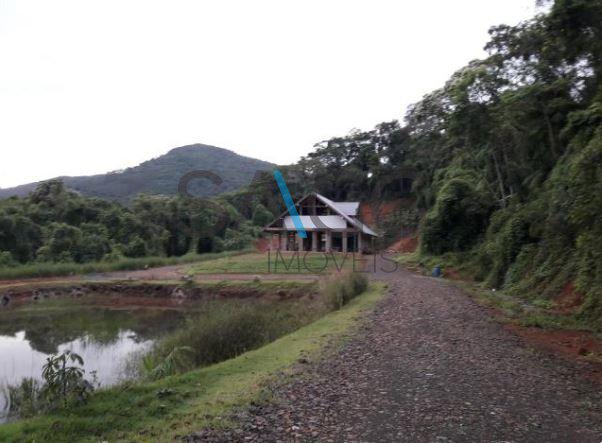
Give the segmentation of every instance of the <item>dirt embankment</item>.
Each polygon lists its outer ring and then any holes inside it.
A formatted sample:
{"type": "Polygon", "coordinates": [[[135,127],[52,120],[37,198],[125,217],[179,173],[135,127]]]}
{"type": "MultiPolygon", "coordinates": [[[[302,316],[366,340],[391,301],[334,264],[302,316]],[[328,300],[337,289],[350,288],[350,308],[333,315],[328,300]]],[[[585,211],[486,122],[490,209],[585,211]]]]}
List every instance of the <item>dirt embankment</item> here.
{"type": "Polygon", "coordinates": [[[371,202],[366,202],[361,204],[359,210],[360,220],[365,223],[371,226],[376,226],[381,221],[392,213],[402,208],[411,207],[413,203],[412,200],[406,199],[394,199],[396,200],[391,200],[371,202]]]}
{"type": "Polygon", "coordinates": [[[259,298],[275,300],[294,299],[313,295],[317,289],[312,284],[303,284],[284,287],[270,287],[249,284],[237,285],[219,283],[207,285],[187,285],[140,283],[135,284],[103,283],[87,283],[76,285],[48,286],[33,288],[14,288],[0,292],[0,309],[45,299],[66,297],[79,298],[90,295],[102,296],[109,305],[121,306],[132,305],[163,305],[168,306],[180,304],[184,301],[196,301],[200,300],[259,298]]]}
{"type": "Polygon", "coordinates": [[[583,295],[577,292],[573,283],[569,281],[563,288],[560,294],[553,299],[554,305],[553,313],[562,314],[572,314],[578,311],[578,310],[584,301],[583,295]]]}
{"type": "Polygon", "coordinates": [[[403,237],[396,242],[389,246],[387,249],[393,251],[403,253],[409,253],[413,252],[417,249],[418,245],[418,239],[416,235],[409,236],[403,237]]]}

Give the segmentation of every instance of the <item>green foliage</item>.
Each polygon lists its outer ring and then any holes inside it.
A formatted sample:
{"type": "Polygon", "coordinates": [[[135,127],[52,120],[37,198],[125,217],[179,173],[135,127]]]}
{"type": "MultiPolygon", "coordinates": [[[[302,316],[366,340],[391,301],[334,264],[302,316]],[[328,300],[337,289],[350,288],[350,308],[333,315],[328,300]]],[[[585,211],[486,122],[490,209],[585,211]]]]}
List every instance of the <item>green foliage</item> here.
{"type": "Polygon", "coordinates": [[[15,386],[9,385],[4,388],[2,393],[5,398],[5,402],[8,406],[8,416],[12,418],[17,417],[22,419],[32,417],[37,414],[46,409],[46,402],[42,394],[42,386],[40,382],[32,378],[24,378],[21,383],[15,386]]]}
{"type": "Polygon", "coordinates": [[[379,221],[378,225],[381,235],[377,240],[377,244],[382,248],[385,248],[400,238],[412,234],[417,230],[420,220],[420,214],[415,208],[411,207],[412,208],[401,208],[385,216],[384,220],[379,221]]]}
{"type": "Polygon", "coordinates": [[[248,253],[249,251],[244,250],[240,251],[231,251],[219,253],[192,254],[188,254],[178,257],[158,257],[124,258],[118,251],[114,251],[106,256],[103,261],[99,262],[81,263],[36,263],[17,266],[10,268],[0,268],[0,279],[13,279],[38,277],[59,276],[74,274],[81,274],[116,271],[131,270],[153,267],[200,262],[208,261],[230,256],[248,253]]]}
{"type": "Polygon", "coordinates": [[[206,201],[191,198],[138,196],[131,208],[96,199],[82,197],[66,190],[61,181],[53,180],[40,184],[28,198],[20,199],[16,198],[0,201],[0,247],[7,267],[11,264],[7,254],[19,263],[86,263],[104,261],[120,261],[123,257],[138,258],[153,256],[182,256],[190,252],[195,253],[240,249],[249,245],[259,234],[259,230],[248,221],[244,220],[233,206],[224,200],[206,201]]]}
{"type": "Polygon", "coordinates": [[[142,370],[150,379],[156,379],[182,372],[198,367],[205,366],[235,357],[249,350],[257,348],[314,320],[330,309],[339,309],[368,288],[368,280],[363,273],[348,273],[325,285],[320,292],[320,300],[310,304],[305,300],[280,302],[268,305],[264,302],[234,301],[209,302],[203,310],[202,321],[192,317],[179,330],[157,343],[149,354],[142,359],[142,370]]]}
{"type": "Polygon", "coordinates": [[[258,204],[255,208],[253,212],[252,219],[253,224],[257,226],[263,227],[269,223],[273,220],[274,216],[264,205],[258,204]]]}
{"type": "Polygon", "coordinates": [[[85,408],[61,409],[45,415],[0,426],[0,442],[38,441],[67,442],[94,440],[111,441],[134,441],[152,435],[151,439],[155,441],[173,440],[190,433],[190,411],[197,411],[198,415],[193,428],[198,429],[215,425],[220,417],[225,417],[234,410],[261,401],[263,388],[275,375],[284,373],[301,358],[318,358],[327,347],[344,339],[356,324],[362,313],[369,311],[384,294],[383,285],[373,284],[366,294],[356,299],[343,309],[332,313],[257,350],[219,364],[155,381],[121,385],[97,391],[85,408]]]}
{"type": "Polygon", "coordinates": [[[0,251],[0,267],[12,267],[16,265],[17,264],[12,255],[9,251],[0,251]]]}
{"type": "Polygon", "coordinates": [[[330,280],[326,283],[323,289],[323,295],[333,310],[340,309],[367,289],[368,283],[367,277],[363,273],[357,272],[352,272],[337,277],[330,280]]]}
{"type": "Polygon", "coordinates": [[[42,390],[42,394],[51,407],[57,407],[61,405],[64,407],[71,403],[84,404],[94,389],[93,384],[84,378],[83,359],[79,355],[68,350],[60,354],[49,356],[42,370],[42,376],[45,382],[42,390]]]}
{"type": "Polygon", "coordinates": [[[433,208],[426,216],[422,232],[422,247],[426,253],[439,254],[450,251],[461,251],[467,249],[478,240],[485,230],[491,210],[491,204],[486,194],[479,193],[469,181],[459,178],[454,178],[444,183],[438,194],[436,202],[433,208]]]}
{"type": "Polygon", "coordinates": [[[156,344],[153,350],[143,359],[142,366],[148,377],[155,379],[183,372],[198,367],[205,366],[235,357],[247,351],[261,346],[312,321],[324,313],[321,304],[308,305],[304,301],[294,302],[294,301],[268,305],[263,302],[239,301],[207,303],[202,315],[202,322],[193,317],[177,331],[156,344]]]}
{"type": "Polygon", "coordinates": [[[186,358],[186,354],[192,354],[194,351],[190,346],[179,346],[172,349],[163,360],[157,363],[155,360],[157,358],[157,354],[149,354],[144,356],[142,360],[143,368],[146,375],[150,380],[155,380],[176,374],[178,371],[182,371],[187,366],[188,362],[186,358]]]}
{"type": "Polygon", "coordinates": [[[250,247],[259,234],[259,228],[248,222],[241,224],[238,229],[227,228],[225,232],[223,243],[223,250],[240,250],[250,247]]]}
{"type": "Polygon", "coordinates": [[[88,400],[94,389],[93,381],[89,381],[84,378],[83,359],[77,353],[67,350],[59,354],[49,356],[42,369],[42,383],[32,378],[24,378],[18,386],[7,386],[3,392],[9,409],[9,415],[21,419],[31,417],[38,414],[64,408],[84,405],[88,400]]]}

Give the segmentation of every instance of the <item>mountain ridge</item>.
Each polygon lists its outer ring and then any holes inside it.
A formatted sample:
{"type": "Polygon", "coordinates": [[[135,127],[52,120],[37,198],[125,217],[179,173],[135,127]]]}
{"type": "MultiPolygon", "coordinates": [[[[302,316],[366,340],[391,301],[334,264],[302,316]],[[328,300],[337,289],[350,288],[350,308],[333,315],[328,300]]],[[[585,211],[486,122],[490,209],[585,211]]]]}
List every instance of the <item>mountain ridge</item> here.
{"type": "MultiPolygon", "coordinates": [[[[210,197],[218,194],[235,190],[250,183],[256,172],[270,169],[276,165],[269,162],[240,155],[228,149],[198,143],[173,148],[163,155],[144,161],[138,165],[107,173],[84,176],[61,176],[53,178],[64,181],[66,187],[85,196],[101,198],[126,203],[139,194],[164,195],[175,195],[178,191],[178,184],[181,177],[190,172],[198,170],[210,171],[221,177],[223,182],[220,186],[208,185],[200,179],[190,183],[189,192],[200,197],[210,197]]],[[[16,196],[25,197],[35,189],[37,185],[52,179],[47,179],[0,190],[0,199],[16,196]]]]}

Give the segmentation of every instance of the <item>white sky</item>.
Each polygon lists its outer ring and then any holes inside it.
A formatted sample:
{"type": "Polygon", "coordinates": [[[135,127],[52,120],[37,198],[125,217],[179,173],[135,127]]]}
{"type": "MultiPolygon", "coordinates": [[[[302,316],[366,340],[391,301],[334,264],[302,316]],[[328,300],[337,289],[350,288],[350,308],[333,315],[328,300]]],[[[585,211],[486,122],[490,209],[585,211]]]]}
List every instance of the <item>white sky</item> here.
{"type": "Polygon", "coordinates": [[[315,142],[348,132],[354,128],[368,129],[382,121],[402,118],[407,106],[442,84],[453,72],[474,58],[483,57],[488,27],[501,23],[514,24],[535,14],[535,0],[435,0],[405,1],[367,0],[241,1],[57,0],[0,0],[0,187],[6,187],[61,175],[84,175],[124,168],[160,155],[174,147],[200,142],[231,149],[241,154],[282,164],[291,163],[311,151],[315,142]]]}

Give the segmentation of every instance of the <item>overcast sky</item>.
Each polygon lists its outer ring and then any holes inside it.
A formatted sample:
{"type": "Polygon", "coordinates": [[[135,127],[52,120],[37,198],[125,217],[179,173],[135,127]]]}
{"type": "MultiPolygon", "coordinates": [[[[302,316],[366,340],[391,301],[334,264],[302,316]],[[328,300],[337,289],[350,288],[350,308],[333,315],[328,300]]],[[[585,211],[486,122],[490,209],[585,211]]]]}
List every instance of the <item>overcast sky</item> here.
{"type": "Polygon", "coordinates": [[[0,0],[0,188],[61,175],[84,175],[124,168],[163,154],[171,148],[194,143],[205,143],[231,149],[241,154],[281,164],[292,163],[312,150],[314,142],[348,133],[352,128],[368,129],[382,121],[402,118],[407,106],[442,84],[452,73],[472,59],[483,57],[488,27],[501,23],[514,24],[535,15],[534,0],[456,0],[386,1],[382,0],[224,1],[0,0]]]}

